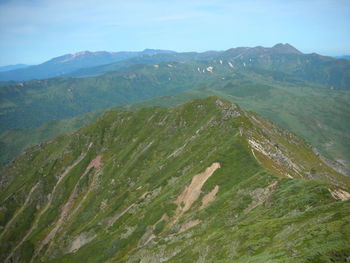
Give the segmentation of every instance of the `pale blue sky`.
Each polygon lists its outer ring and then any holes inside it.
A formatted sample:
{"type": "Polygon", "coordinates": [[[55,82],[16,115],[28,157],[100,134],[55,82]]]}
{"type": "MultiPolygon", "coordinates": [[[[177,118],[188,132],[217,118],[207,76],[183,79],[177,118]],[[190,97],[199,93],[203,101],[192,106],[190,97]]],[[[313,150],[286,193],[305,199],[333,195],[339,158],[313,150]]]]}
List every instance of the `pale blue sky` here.
{"type": "Polygon", "coordinates": [[[60,55],[86,50],[94,51],[103,50],[111,51],[132,50],[141,50],[148,48],[170,49],[177,51],[191,51],[222,50],[239,46],[271,46],[277,43],[289,43],[306,53],[316,52],[321,54],[330,55],[350,54],[350,0],[268,0],[264,1],[250,0],[132,0],[125,1],[108,0],[0,0],[0,65],[21,63],[36,64],[60,55]]]}

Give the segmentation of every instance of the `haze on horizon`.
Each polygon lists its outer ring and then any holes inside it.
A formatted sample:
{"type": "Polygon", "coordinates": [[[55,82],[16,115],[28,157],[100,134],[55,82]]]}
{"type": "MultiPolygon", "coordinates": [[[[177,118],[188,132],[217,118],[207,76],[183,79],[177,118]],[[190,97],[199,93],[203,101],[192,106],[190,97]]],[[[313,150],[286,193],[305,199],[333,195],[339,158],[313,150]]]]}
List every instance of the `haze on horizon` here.
{"type": "Polygon", "coordinates": [[[294,0],[288,1],[268,0],[264,1],[250,0],[239,0],[235,1],[223,0],[212,1],[206,0],[187,1],[183,0],[166,1],[156,0],[105,1],[89,0],[59,0],[0,0],[0,66],[19,63],[34,64],[41,63],[53,57],[84,50],[95,51],[103,50],[110,51],[134,51],[149,48],[166,49],[178,51],[193,51],[222,50],[239,46],[272,46],[277,43],[289,43],[305,53],[316,52],[325,55],[337,55],[350,54],[350,2],[345,0],[312,0],[308,1],[294,0]]]}

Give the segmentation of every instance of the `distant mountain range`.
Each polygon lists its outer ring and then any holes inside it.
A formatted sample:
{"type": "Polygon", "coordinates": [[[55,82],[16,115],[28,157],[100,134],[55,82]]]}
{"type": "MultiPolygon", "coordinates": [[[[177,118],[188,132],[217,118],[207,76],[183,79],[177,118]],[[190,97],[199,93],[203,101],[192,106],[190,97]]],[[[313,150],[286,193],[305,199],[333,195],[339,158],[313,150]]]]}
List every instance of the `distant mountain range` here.
{"type": "Polygon", "coordinates": [[[26,68],[30,66],[31,65],[21,64],[15,64],[17,65],[12,65],[0,66],[0,72],[3,72],[13,70],[24,68],[26,68]]]}
{"type": "Polygon", "coordinates": [[[39,79],[57,77],[82,68],[92,67],[111,63],[139,56],[151,56],[157,54],[173,54],[173,51],[149,49],[145,49],[144,51],[136,52],[129,52],[125,51],[119,52],[110,52],[102,51],[94,52],[84,51],[73,54],[68,54],[54,58],[48,61],[38,65],[22,67],[6,66],[4,72],[0,72],[0,81],[23,81],[35,79],[39,79]],[[5,71],[6,68],[15,67],[10,70],[5,71]]]}
{"type": "MultiPolygon", "coordinates": [[[[350,128],[349,110],[350,106],[349,81],[349,61],[325,57],[315,54],[304,54],[287,44],[278,44],[271,48],[258,47],[250,48],[236,48],[221,52],[187,53],[166,53],[150,55],[143,55],[90,69],[92,74],[96,68],[106,70],[104,74],[100,73],[93,77],[67,78],[57,78],[29,81],[0,87],[0,133],[15,129],[34,129],[49,122],[66,119],[89,112],[152,99],[162,96],[179,95],[182,102],[186,101],[195,90],[195,96],[218,95],[237,103],[268,118],[308,140],[329,158],[350,163],[350,136],[348,132],[350,128]]],[[[10,142],[21,133],[1,134],[0,139],[2,150],[0,163],[8,161],[30,142],[40,142],[35,134],[40,134],[33,130],[22,145],[10,142]],[[15,146],[17,150],[5,150],[15,146]]],[[[51,129],[50,134],[54,136],[64,132],[59,129],[51,129]]],[[[42,136],[43,140],[50,136],[42,136]]],[[[67,127],[66,131],[73,130],[67,127]]]]}
{"type": "Polygon", "coordinates": [[[328,86],[332,89],[350,89],[350,62],[346,60],[323,56],[314,53],[310,54],[304,54],[289,44],[277,44],[270,48],[258,46],[256,47],[241,47],[229,49],[225,51],[210,51],[201,53],[193,52],[187,52],[177,53],[173,51],[163,50],[153,50],[149,49],[139,52],[90,52],[86,51],[62,56],[51,60],[37,66],[32,66],[27,68],[4,72],[0,72],[0,81],[18,81],[34,79],[40,79],[52,77],[86,77],[95,76],[110,72],[118,71],[133,65],[140,64],[154,64],[162,62],[174,62],[207,61],[213,60],[218,61],[228,61],[230,66],[241,69],[256,68],[269,70],[283,72],[302,79],[319,83],[328,86]]]}
{"type": "Polygon", "coordinates": [[[335,56],[335,58],[341,59],[345,59],[350,60],[350,55],[343,55],[341,56],[335,56]]]}

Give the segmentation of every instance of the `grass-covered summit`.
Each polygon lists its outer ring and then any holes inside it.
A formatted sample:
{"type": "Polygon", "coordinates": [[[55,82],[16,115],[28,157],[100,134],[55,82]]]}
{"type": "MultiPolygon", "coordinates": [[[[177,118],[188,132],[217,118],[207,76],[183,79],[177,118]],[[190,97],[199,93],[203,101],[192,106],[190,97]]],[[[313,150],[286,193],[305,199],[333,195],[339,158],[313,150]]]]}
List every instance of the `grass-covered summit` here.
{"type": "Polygon", "coordinates": [[[0,260],[6,262],[342,262],[350,256],[348,241],[350,237],[349,213],[350,209],[349,179],[338,174],[321,161],[304,141],[255,114],[244,111],[237,106],[216,96],[192,101],[174,108],[149,107],[130,111],[109,111],[101,118],[73,134],[60,136],[50,142],[35,146],[1,170],[0,211],[0,260]]]}

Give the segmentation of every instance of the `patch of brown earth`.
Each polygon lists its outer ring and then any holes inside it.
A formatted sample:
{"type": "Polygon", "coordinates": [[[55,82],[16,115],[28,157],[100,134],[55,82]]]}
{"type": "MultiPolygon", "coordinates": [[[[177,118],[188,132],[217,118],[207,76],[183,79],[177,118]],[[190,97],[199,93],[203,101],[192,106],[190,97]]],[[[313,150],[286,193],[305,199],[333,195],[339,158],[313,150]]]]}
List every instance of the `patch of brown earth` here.
{"type": "Polygon", "coordinates": [[[96,169],[100,168],[100,167],[102,163],[101,161],[102,157],[100,154],[99,156],[98,156],[91,161],[87,168],[87,170],[91,169],[92,168],[96,168],[96,169]]]}
{"type": "Polygon", "coordinates": [[[210,178],[217,169],[220,168],[220,163],[216,162],[215,162],[203,172],[194,176],[191,181],[190,185],[186,186],[185,188],[174,203],[178,205],[176,212],[178,215],[188,210],[192,205],[198,198],[200,196],[201,190],[206,181],[210,178]]]}
{"type": "Polygon", "coordinates": [[[210,191],[212,192],[210,192],[203,197],[202,202],[200,209],[201,209],[205,208],[208,204],[215,200],[216,196],[216,194],[217,194],[219,190],[219,186],[217,185],[210,191]]]}

